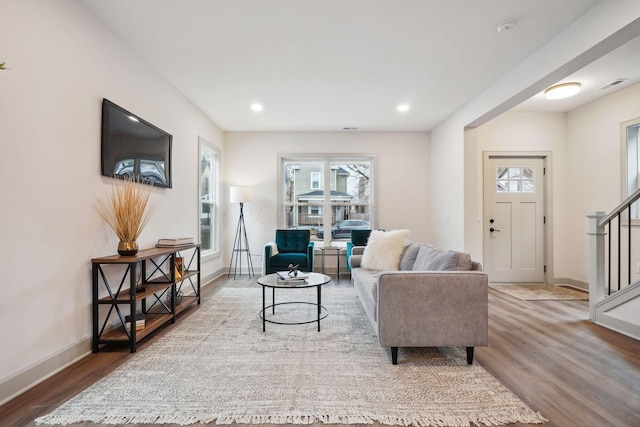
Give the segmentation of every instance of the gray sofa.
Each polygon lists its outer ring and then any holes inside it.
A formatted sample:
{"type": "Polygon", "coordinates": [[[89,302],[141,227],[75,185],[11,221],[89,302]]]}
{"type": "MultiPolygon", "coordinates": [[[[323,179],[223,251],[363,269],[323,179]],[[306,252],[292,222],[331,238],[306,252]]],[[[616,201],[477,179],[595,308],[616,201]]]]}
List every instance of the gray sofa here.
{"type": "Polygon", "coordinates": [[[488,346],[488,276],[481,271],[480,264],[473,262],[468,254],[451,251],[444,251],[434,246],[410,242],[403,251],[397,271],[382,271],[363,268],[361,264],[365,247],[355,247],[349,261],[352,271],[352,281],[382,347],[391,347],[392,363],[397,365],[398,347],[437,347],[462,346],[467,348],[467,364],[472,364],[474,346],[488,346]]]}

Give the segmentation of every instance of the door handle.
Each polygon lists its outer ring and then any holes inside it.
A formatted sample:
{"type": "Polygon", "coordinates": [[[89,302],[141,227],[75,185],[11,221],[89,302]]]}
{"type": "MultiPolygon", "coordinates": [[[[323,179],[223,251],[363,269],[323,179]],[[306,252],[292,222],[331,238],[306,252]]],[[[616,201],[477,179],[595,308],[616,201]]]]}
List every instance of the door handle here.
{"type": "Polygon", "coordinates": [[[492,227],[491,227],[489,231],[492,232],[500,232],[500,230],[496,229],[492,227]]]}

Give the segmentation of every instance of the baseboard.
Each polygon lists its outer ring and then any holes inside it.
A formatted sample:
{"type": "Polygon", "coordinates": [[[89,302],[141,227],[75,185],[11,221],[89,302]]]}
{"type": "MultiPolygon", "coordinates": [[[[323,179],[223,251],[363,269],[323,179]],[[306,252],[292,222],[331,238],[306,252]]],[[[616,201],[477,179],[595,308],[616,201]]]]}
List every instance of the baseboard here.
{"type": "Polygon", "coordinates": [[[0,406],[37,385],[91,353],[91,338],[86,337],[64,348],[59,351],[36,362],[11,375],[0,380],[0,406]]]}
{"type": "Polygon", "coordinates": [[[557,285],[564,284],[585,291],[589,292],[589,283],[578,279],[558,277],[553,279],[552,284],[559,284],[557,285]]]}
{"type": "MultiPolygon", "coordinates": [[[[92,341],[91,337],[86,337],[64,348],[50,356],[48,356],[17,372],[0,380],[0,405],[4,404],[37,385],[90,354],[92,341]]],[[[209,276],[202,282],[204,287],[209,285],[226,275],[226,270],[221,269],[209,276]]]]}

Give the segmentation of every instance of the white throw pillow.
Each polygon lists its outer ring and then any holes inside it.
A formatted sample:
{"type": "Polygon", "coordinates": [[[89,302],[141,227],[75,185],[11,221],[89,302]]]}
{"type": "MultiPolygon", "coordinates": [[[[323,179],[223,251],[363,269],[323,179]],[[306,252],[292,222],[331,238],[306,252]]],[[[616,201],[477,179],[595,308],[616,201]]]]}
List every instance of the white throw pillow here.
{"type": "Polygon", "coordinates": [[[405,245],[409,230],[396,230],[388,231],[372,230],[370,237],[362,255],[361,266],[368,269],[390,271],[398,271],[400,261],[405,245]]]}

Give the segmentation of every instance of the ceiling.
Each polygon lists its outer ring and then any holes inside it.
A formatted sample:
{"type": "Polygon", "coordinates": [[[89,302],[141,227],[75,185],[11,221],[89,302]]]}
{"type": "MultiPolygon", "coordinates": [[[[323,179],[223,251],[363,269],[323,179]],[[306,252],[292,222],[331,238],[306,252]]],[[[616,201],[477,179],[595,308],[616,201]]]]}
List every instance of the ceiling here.
{"type": "MultiPolygon", "coordinates": [[[[432,129],[545,44],[595,4],[599,0],[454,0],[135,0],[81,0],[92,12],[225,131],[333,131],[347,128],[365,131],[424,131],[432,129]],[[496,27],[506,20],[513,20],[516,26],[499,34],[496,27]],[[256,113],[249,108],[252,103],[262,103],[264,110],[256,113]],[[405,112],[397,112],[396,107],[403,102],[411,107],[405,112]]],[[[584,83],[582,98],[554,104],[535,98],[516,108],[541,111],[560,111],[576,107],[569,102],[589,102],[593,96],[606,94],[598,88],[617,78],[630,78],[617,89],[640,78],[640,56],[627,53],[640,51],[640,42],[634,41],[606,59],[600,60],[571,77],[584,83]]]]}

